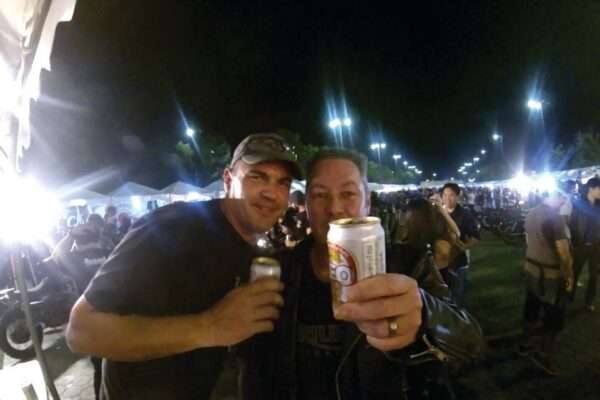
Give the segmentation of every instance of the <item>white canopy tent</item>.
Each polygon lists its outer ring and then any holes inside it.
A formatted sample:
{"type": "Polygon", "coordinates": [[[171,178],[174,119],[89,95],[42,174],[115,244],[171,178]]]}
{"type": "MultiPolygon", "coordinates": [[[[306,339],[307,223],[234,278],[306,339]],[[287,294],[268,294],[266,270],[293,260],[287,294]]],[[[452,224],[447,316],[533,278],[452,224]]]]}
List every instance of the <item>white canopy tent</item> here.
{"type": "MultiPolygon", "coordinates": [[[[50,59],[57,23],[71,20],[75,8],[76,0],[2,0],[0,6],[0,70],[0,174],[12,175],[20,173],[19,160],[31,143],[30,114],[30,100],[39,98],[40,88],[40,76],[42,68],[50,70],[50,59]]],[[[29,332],[35,331],[33,318],[29,304],[27,287],[23,275],[23,260],[13,251],[11,262],[15,275],[16,288],[19,290],[29,332]]],[[[41,341],[37,335],[32,335],[33,344],[46,386],[54,399],[60,399],[43,356],[41,341]]],[[[47,399],[47,391],[31,387],[32,396],[41,399],[47,399]]],[[[13,398],[21,385],[21,395],[23,382],[10,380],[15,383],[17,391],[8,395],[13,398]]]]}
{"type": "Polygon", "coordinates": [[[290,192],[292,192],[298,190],[304,193],[305,193],[306,189],[306,182],[305,180],[301,181],[297,180],[293,180],[292,183],[290,190],[290,192]]]}
{"type": "Polygon", "coordinates": [[[114,197],[119,197],[142,196],[157,196],[161,194],[159,190],[140,184],[130,181],[122,185],[110,193],[109,196],[114,197]]]}
{"type": "Polygon", "coordinates": [[[213,198],[223,198],[225,195],[224,187],[224,183],[222,179],[219,179],[202,188],[203,192],[212,197],[213,198]]]}
{"type": "Polygon", "coordinates": [[[79,217],[82,207],[87,209],[89,213],[95,213],[103,215],[107,205],[111,203],[111,199],[109,196],[87,189],[78,189],[73,191],[59,194],[59,198],[65,210],[69,214],[69,210],[76,209],[77,219],[80,221],[79,217]]]}
{"type": "Polygon", "coordinates": [[[208,193],[203,189],[197,186],[187,183],[180,181],[178,181],[171,184],[164,188],[160,191],[163,195],[167,197],[169,202],[180,201],[209,200],[211,198],[208,193]]]}
{"type": "Polygon", "coordinates": [[[62,203],[67,206],[76,205],[104,205],[110,203],[110,197],[106,195],[90,190],[86,189],[79,189],[74,191],[67,193],[62,194],[59,196],[62,203]]]}
{"type": "Polygon", "coordinates": [[[165,195],[158,190],[141,184],[129,181],[122,185],[110,193],[111,201],[112,205],[116,206],[118,211],[126,211],[135,216],[140,216],[149,210],[159,205],[158,202],[165,203],[165,195]]]}
{"type": "Polygon", "coordinates": [[[18,160],[31,143],[30,124],[30,99],[38,100],[40,92],[40,75],[42,69],[50,70],[50,57],[57,24],[64,21],[71,21],[77,0],[5,0],[0,2],[0,83],[0,151],[0,168],[6,171],[19,171],[18,160]]]}

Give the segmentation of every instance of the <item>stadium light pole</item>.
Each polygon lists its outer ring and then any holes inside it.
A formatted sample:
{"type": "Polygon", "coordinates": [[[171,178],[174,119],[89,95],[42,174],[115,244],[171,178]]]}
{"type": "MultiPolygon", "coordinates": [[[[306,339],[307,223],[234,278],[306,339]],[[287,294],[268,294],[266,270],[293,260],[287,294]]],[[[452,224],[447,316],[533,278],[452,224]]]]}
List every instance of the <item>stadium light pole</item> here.
{"type": "Polygon", "coordinates": [[[342,121],[338,118],[337,117],[329,120],[328,125],[328,127],[332,130],[336,144],[337,147],[338,143],[338,132],[339,134],[339,140],[340,140],[339,144],[342,148],[343,146],[343,139],[341,135],[341,131],[342,121]]]}
{"type": "Polygon", "coordinates": [[[378,161],[381,165],[381,151],[385,149],[386,147],[386,143],[380,142],[378,143],[372,143],[370,146],[371,150],[373,150],[377,151],[378,159],[378,161]]]}
{"type": "Polygon", "coordinates": [[[397,168],[398,160],[399,160],[403,157],[399,154],[393,154],[392,157],[394,161],[394,168],[397,173],[397,168]]]}
{"type": "Polygon", "coordinates": [[[336,117],[331,119],[330,119],[328,123],[328,127],[332,130],[337,144],[337,138],[339,134],[340,144],[342,148],[344,147],[343,140],[343,131],[345,127],[348,131],[349,136],[352,143],[351,131],[350,131],[353,124],[351,117],[346,117],[342,119],[336,117]]]}
{"type": "Polygon", "coordinates": [[[500,134],[496,132],[494,132],[492,136],[492,141],[496,144],[500,146],[500,151],[503,155],[503,135],[500,134]]]}
{"type": "Polygon", "coordinates": [[[527,107],[532,111],[537,111],[542,112],[543,108],[542,100],[541,102],[540,100],[533,98],[532,98],[527,101],[527,107]]]}

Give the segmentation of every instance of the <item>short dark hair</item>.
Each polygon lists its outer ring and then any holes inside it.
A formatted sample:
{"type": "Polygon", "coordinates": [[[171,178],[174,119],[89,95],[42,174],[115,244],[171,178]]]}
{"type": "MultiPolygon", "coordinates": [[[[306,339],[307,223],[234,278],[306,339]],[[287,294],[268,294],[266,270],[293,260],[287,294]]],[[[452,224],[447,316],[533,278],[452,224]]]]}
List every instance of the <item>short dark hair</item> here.
{"type": "Polygon", "coordinates": [[[457,196],[460,195],[461,191],[461,190],[458,184],[451,182],[445,183],[441,190],[441,193],[443,193],[446,188],[448,188],[452,190],[457,196]]]}
{"type": "Polygon", "coordinates": [[[93,224],[97,225],[101,227],[104,226],[104,219],[99,214],[93,213],[89,215],[86,222],[89,224],[93,224]]]}
{"type": "Polygon", "coordinates": [[[294,190],[296,191],[291,192],[289,198],[290,201],[294,204],[304,206],[305,204],[305,196],[303,192],[299,190],[294,190]]]}
{"type": "Polygon", "coordinates": [[[368,192],[367,169],[367,158],[362,154],[352,150],[332,148],[324,148],[320,150],[312,157],[307,166],[306,175],[306,186],[309,187],[315,167],[320,161],[332,159],[341,159],[350,161],[356,166],[363,181],[365,188],[365,192],[368,192]]]}
{"type": "Polygon", "coordinates": [[[598,187],[600,187],[600,177],[596,176],[593,177],[587,181],[586,186],[588,190],[591,189],[598,187]]]}

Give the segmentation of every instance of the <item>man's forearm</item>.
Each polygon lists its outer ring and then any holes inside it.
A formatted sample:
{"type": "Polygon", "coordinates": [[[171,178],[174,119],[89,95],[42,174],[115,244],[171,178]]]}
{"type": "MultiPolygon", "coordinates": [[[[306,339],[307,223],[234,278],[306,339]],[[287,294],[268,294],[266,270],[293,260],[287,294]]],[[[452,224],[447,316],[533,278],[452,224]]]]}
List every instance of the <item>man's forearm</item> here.
{"type": "Polygon", "coordinates": [[[151,317],[132,315],[124,316],[97,311],[82,297],[72,310],[66,336],[68,345],[74,352],[94,355],[118,361],[140,361],[159,358],[193,350],[200,347],[210,347],[215,345],[209,314],[190,315],[167,317],[151,317]]]}
{"type": "Polygon", "coordinates": [[[560,259],[560,267],[561,271],[565,277],[570,278],[568,277],[573,277],[573,261],[571,257],[565,257],[560,259]]]}

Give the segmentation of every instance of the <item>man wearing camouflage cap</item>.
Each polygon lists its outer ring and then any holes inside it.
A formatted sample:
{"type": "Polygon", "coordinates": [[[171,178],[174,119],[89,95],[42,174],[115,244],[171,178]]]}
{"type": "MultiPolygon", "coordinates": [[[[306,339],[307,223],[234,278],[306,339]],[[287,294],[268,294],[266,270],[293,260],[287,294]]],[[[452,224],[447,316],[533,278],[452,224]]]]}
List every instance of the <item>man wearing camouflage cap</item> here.
{"type": "Polygon", "coordinates": [[[237,146],[230,165],[223,173],[226,199],[205,202],[172,204],[154,211],[137,222],[102,267],[72,311],[67,333],[67,341],[73,351],[105,358],[101,399],[207,399],[215,386],[229,347],[242,343],[251,344],[256,334],[271,331],[283,301],[281,296],[282,284],[276,279],[264,279],[254,283],[247,283],[257,235],[271,229],[286,208],[291,180],[301,175],[295,156],[282,138],[274,134],[255,134],[247,137],[237,146]]]}

